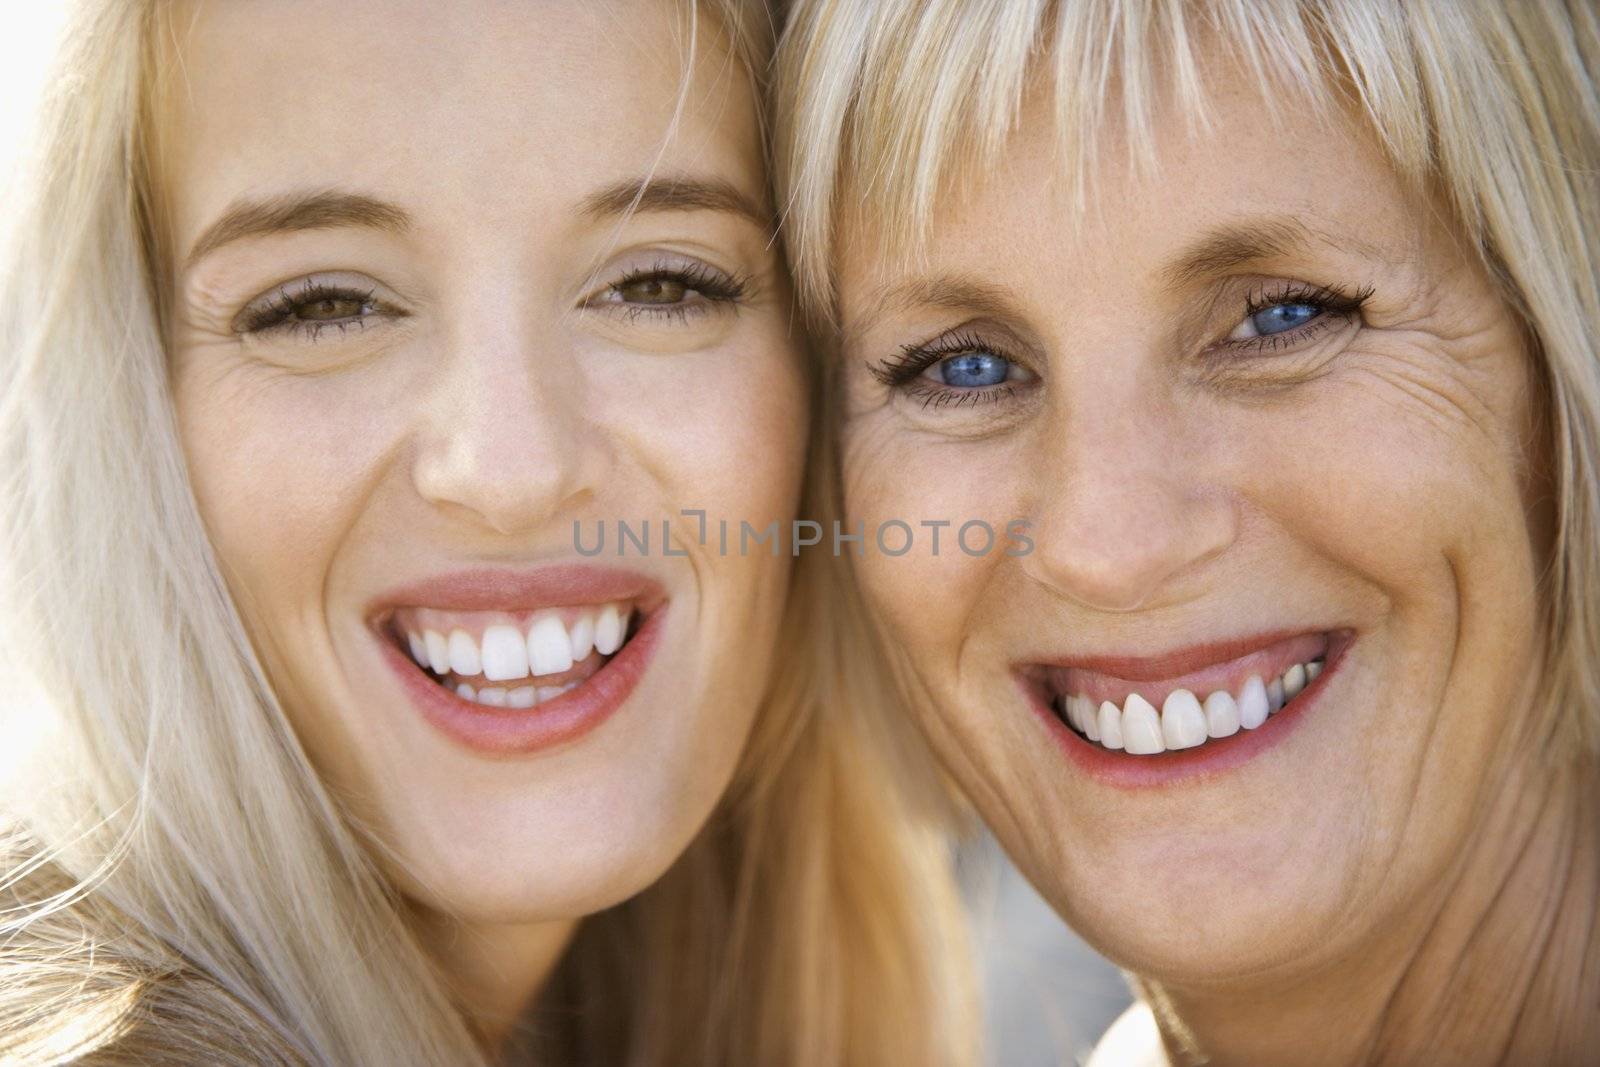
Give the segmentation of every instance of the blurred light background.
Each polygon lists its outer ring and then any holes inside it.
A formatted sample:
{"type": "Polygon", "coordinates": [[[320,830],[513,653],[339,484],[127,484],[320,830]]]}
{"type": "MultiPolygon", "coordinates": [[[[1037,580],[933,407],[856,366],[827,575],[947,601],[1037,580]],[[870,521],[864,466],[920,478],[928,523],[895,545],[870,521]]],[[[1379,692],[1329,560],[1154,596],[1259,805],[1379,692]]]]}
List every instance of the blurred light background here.
{"type": "MultiPolygon", "coordinates": [[[[1118,971],[1068,931],[986,835],[962,846],[961,865],[983,971],[990,1059],[998,1067],[1057,1067],[1078,1062],[1105,1028],[1131,1001],[1118,971]]],[[[7,4],[7,32],[0,35],[0,175],[0,190],[10,181],[32,127],[38,97],[68,5],[57,0],[7,4]]]]}
{"type": "Polygon", "coordinates": [[[53,54],[67,6],[62,0],[31,0],[5,4],[5,32],[0,35],[0,131],[0,181],[9,179],[25,136],[32,124],[36,109],[38,92],[53,54]]]}
{"type": "Polygon", "coordinates": [[[1081,1062],[1110,1023],[1132,1002],[1131,994],[1119,971],[1069,930],[1004,855],[992,837],[984,834],[963,845],[959,860],[983,974],[988,1058],[995,1067],[1061,1067],[1081,1062]]]}

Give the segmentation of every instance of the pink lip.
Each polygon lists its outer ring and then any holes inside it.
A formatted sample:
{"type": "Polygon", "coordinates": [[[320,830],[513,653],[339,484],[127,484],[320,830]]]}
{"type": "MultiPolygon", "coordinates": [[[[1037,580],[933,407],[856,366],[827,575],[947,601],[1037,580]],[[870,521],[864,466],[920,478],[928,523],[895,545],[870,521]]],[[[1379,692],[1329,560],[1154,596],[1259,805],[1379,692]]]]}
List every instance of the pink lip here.
{"type": "Polygon", "coordinates": [[[610,601],[632,600],[645,612],[659,604],[665,596],[658,581],[636,571],[579,564],[558,564],[527,572],[490,568],[464,570],[420,580],[389,591],[374,600],[368,615],[376,615],[401,606],[424,606],[463,611],[518,611],[546,607],[600,604],[610,601]]]}
{"type": "Polygon", "coordinates": [[[632,599],[644,618],[638,630],[595,674],[567,693],[530,709],[493,708],[463,699],[436,682],[405,653],[380,624],[373,629],[382,654],[422,717],[451,740],[482,755],[525,756],[576,740],[596,728],[622,706],[644,674],[658,646],[668,607],[659,583],[635,572],[564,564],[534,572],[466,571],[419,582],[391,591],[373,604],[373,614],[379,620],[390,609],[404,605],[422,605],[465,611],[516,611],[545,606],[569,606],[632,599]]]}
{"type": "MultiPolygon", "coordinates": [[[[1153,755],[1131,755],[1085,740],[1065,724],[1050,707],[1042,687],[1020,673],[1016,677],[1028,703],[1072,763],[1098,781],[1122,789],[1160,788],[1203,777],[1210,777],[1242,765],[1286,739],[1314,707],[1339,670],[1355,636],[1347,630],[1329,634],[1324,670],[1299,695],[1255,730],[1242,730],[1226,738],[1210,740],[1198,747],[1153,755]]],[[[1156,681],[1222,669],[1235,660],[1305,636],[1303,631],[1193,647],[1160,657],[1105,657],[1055,661],[1054,666],[1073,667],[1134,681],[1156,681]]]]}
{"type": "Polygon", "coordinates": [[[1106,699],[1121,704],[1129,692],[1137,691],[1158,709],[1173,690],[1187,688],[1201,698],[1221,688],[1236,692],[1252,673],[1270,681],[1297,663],[1324,658],[1338,637],[1324,632],[1295,632],[1200,645],[1155,657],[1069,657],[1030,663],[1018,668],[1025,676],[1049,683],[1053,689],[1092,698],[1097,705],[1106,699]]]}

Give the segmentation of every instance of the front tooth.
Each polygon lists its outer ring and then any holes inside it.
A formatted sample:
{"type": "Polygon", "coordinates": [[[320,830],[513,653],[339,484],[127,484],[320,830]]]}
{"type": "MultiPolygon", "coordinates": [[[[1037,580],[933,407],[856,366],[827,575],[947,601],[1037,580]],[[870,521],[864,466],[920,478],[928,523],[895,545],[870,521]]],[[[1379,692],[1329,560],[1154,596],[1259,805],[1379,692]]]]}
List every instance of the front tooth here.
{"type": "Polygon", "coordinates": [[[557,685],[541,686],[537,688],[537,698],[540,705],[563,694],[576,683],[570,683],[566,685],[557,685]]]}
{"type": "Polygon", "coordinates": [[[588,657],[594,649],[596,621],[594,611],[582,611],[574,621],[570,632],[571,656],[574,663],[580,662],[588,657]]]}
{"type": "Polygon", "coordinates": [[[1161,717],[1163,739],[1167,750],[1179,750],[1197,746],[1205,742],[1207,734],[1206,719],[1199,701],[1190,690],[1180,688],[1173,691],[1164,701],[1161,717]]]}
{"type": "Polygon", "coordinates": [[[1276,679],[1267,686],[1267,694],[1271,713],[1275,713],[1283,707],[1286,701],[1285,696],[1285,689],[1282,679],[1276,679]]]}
{"type": "Polygon", "coordinates": [[[537,704],[536,688],[530,685],[511,689],[507,695],[507,706],[514,708],[531,708],[537,704]]]}
{"type": "Polygon", "coordinates": [[[425,630],[423,636],[427,656],[425,661],[435,674],[443,675],[450,670],[450,659],[447,640],[439,633],[432,630],[425,630]]]}
{"type": "Polygon", "coordinates": [[[1128,753],[1137,755],[1161,753],[1166,749],[1160,719],[1156,709],[1137,693],[1132,693],[1125,701],[1122,720],[1122,735],[1125,749],[1128,753]]]}
{"type": "Polygon", "coordinates": [[[1308,683],[1315,680],[1323,670],[1324,664],[1322,660],[1313,660],[1305,665],[1306,675],[1308,683]]]}
{"type": "Polygon", "coordinates": [[[599,613],[595,625],[594,641],[595,649],[603,655],[611,655],[621,646],[625,629],[625,617],[615,604],[606,604],[599,613]]]}
{"type": "Polygon", "coordinates": [[[506,689],[499,687],[485,687],[478,690],[476,698],[477,702],[484,705],[504,707],[507,703],[508,698],[506,689]]]}
{"type": "Polygon", "coordinates": [[[1284,674],[1284,690],[1286,701],[1294,699],[1304,688],[1307,683],[1307,674],[1303,665],[1295,664],[1284,674]]]}
{"type": "Polygon", "coordinates": [[[570,670],[573,665],[572,646],[566,629],[559,616],[554,614],[547,614],[537,619],[529,630],[526,640],[526,648],[532,673],[536,676],[552,675],[570,670]]]}
{"type": "Polygon", "coordinates": [[[465,631],[459,629],[451,631],[448,641],[449,668],[456,674],[466,676],[478,675],[481,671],[481,658],[478,645],[465,631]]]}
{"type": "Polygon", "coordinates": [[[519,629],[506,625],[496,625],[485,629],[482,641],[482,672],[489,681],[501,681],[519,679],[527,676],[529,671],[528,646],[519,629]]]}
{"type": "Polygon", "coordinates": [[[1267,690],[1260,677],[1253,675],[1247,681],[1241,690],[1238,700],[1240,726],[1247,730],[1257,729],[1267,720],[1270,710],[1270,704],[1267,690]]]}
{"type": "Polygon", "coordinates": [[[1122,726],[1122,713],[1115,703],[1108,701],[1103,701],[1096,715],[1097,726],[1101,736],[1100,743],[1108,749],[1121,750],[1124,746],[1122,726]]]}
{"type": "Polygon", "coordinates": [[[1204,702],[1207,735],[1212,738],[1223,738],[1238,732],[1241,726],[1239,706],[1230,693],[1225,690],[1219,690],[1209,695],[1204,702]]]}
{"type": "Polygon", "coordinates": [[[476,692],[473,686],[467,683],[460,683],[456,688],[457,695],[469,701],[476,699],[476,692]]]}
{"type": "Polygon", "coordinates": [[[407,631],[406,636],[411,656],[418,665],[425,667],[429,666],[429,659],[424,641],[418,634],[407,631]]]}

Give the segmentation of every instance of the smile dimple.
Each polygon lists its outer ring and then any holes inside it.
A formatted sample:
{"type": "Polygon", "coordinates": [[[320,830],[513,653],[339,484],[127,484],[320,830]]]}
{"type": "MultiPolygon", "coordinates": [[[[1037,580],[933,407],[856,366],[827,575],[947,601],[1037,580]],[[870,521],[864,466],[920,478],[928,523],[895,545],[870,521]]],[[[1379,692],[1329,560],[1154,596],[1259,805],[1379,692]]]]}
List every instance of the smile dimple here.
{"type": "Polygon", "coordinates": [[[545,609],[526,614],[446,611],[422,607],[397,609],[389,629],[414,662],[438,684],[466,700],[483,706],[527,709],[551,701],[580,686],[601,669],[628,642],[636,605],[627,602],[545,609]]]}

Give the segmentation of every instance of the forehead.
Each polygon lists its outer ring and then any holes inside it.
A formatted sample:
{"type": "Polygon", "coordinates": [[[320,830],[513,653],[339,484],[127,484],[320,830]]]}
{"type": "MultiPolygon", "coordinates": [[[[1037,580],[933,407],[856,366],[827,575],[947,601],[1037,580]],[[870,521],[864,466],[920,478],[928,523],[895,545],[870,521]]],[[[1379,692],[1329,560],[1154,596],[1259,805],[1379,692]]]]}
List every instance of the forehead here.
{"type": "Polygon", "coordinates": [[[561,209],[599,185],[673,169],[712,170],[760,201],[763,179],[753,100],[747,83],[710,18],[700,15],[694,68],[687,67],[690,6],[665,0],[640,3],[572,2],[511,3],[345,0],[334,8],[318,0],[218,4],[196,1],[173,8],[164,37],[157,137],[157,171],[176,232],[190,234],[237,198],[301,187],[347,186],[412,207],[424,201],[446,220],[455,215],[485,219],[561,209]]]}
{"type": "Polygon", "coordinates": [[[1389,163],[1371,129],[1355,115],[1337,108],[1314,108],[1271,98],[1247,78],[1218,75],[1211,82],[1206,122],[1175,107],[1157,113],[1150,128],[1150,154],[1140,154],[1115,122],[1102,129],[1092,160],[1074,158],[1059,136],[1049,91],[1038,89],[1025,100],[1016,129],[990,166],[960,174],[936,200],[919,240],[907,242],[862,212],[856,224],[840,227],[837,264],[840,313],[847,319],[875,302],[888,286],[918,278],[974,273],[996,283],[1013,280],[1059,295],[1062,283],[1085,284],[1132,272],[1172,280],[1196,241],[1222,230],[1241,231],[1259,223],[1265,243],[1292,244],[1281,239],[1289,228],[1303,230],[1311,248],[1319,244],[1398,261],[1413,255],[1428,208],[1389,163]]]}

